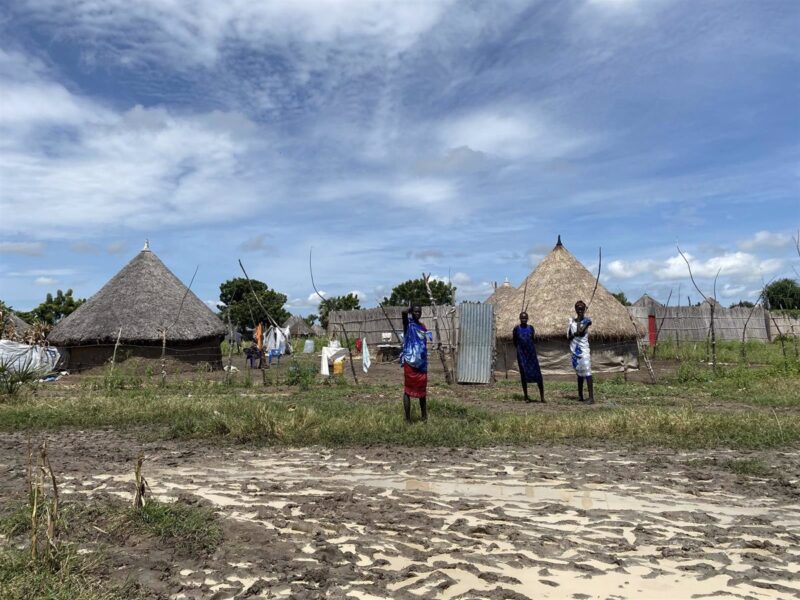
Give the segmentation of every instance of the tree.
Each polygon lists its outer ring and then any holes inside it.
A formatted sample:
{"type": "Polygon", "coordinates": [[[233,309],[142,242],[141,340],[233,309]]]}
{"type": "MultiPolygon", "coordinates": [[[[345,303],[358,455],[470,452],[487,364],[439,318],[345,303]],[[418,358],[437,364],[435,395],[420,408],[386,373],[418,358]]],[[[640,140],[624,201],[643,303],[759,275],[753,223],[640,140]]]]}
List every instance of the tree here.
{"type": "Polygon", "coordinates": [[[753,302],[741,300],[739,302],[731,304],[729,308],[752,308],[755,306],[753,302]]]}
{"type": "Polygon", "coordinates": [[[287,300],[287,296],[270,288],[263,282],[251,279],[249,284],[246,278],[235,278],[220,284],[220,301],[225,305],[220,312],[221,319],[226,322],[229,315],[233,326],[241,332],[246,328],[255,328],[258,322],[270,323],[267,314],[279,324],[283,323],[291,316],[283,307],[287,300]]]}
{"type": "Polygon", "coordinates": [[[313,326],[318,319],[318,315],[312,313],[303,318],[305,322],[309,327],[313,326]]]}
{"type": "Polygon", "coordinates": [[[623,290],[618,292],[610,294],[617,299],[622,305],[627,306],[631,306],[631,304],[623,290]]]}
{"type": "Polygon", "coordinates": [[[45,301],[40,304],[29,312],[17,311],[17,315],[22,319],[30,323],[37,321],[51,325],[55,325],[62,319],[72,313],[86,301],[86,299],[77,299],[73,297],[73,290],[69,288],[65,294],[61,289],[58,289],[55,298],[51,293],[47,293],[45,301]]]}
{"type": "Polygon", "coordinates": [[[324,302],[320,302],[319,309],[320,313],[319,318],[321,324],[323,328],[327,329],[329,320],[328,319],[330,311],[345,310],[356,310],[361,308],[359,299],[353,292],[343,296],[338,296],[326,298],[324,302]]]}
{"type": "MultiPolygon", "coordinates": [[[[384,299],[381,304],[385,306],[406,306],[413,305],[427,306],[431,305],[425,282],[421,277],[417,279],[408,280],[394,287],[389,297],[384,299]]],[[[438,280],[430,280],[429,283],[434,300],[437,305],[448,305],[454,302],[456,288],[452,285],[438,280]]]]}
{"type": "Polygon", "coordinates": [[[767,307],[771,310],[782,309],[800,309],[800,286],[797,281],[787,278],[774,281],[764,288],[763,294],[767,303],[767,307]]]}

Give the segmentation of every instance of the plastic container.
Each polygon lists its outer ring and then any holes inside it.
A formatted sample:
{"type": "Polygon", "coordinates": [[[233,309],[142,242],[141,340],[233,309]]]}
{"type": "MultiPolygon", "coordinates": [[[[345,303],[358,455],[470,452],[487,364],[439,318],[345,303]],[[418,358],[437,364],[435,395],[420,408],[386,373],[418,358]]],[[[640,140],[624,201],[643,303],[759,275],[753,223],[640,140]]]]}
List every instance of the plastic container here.
{"type": "Polygon", "coordinates": [[[310,339],[306,339],[304,342],[303,351],[304,354],[309,354],[313,353],[315,349],[315,345],[314,340],[310,339]]]}
{"type": "Polygon", "coordinates": [[[336,360],[333,364],[333,375],[335,376],[344,374],[344,358],[336,360]]]}

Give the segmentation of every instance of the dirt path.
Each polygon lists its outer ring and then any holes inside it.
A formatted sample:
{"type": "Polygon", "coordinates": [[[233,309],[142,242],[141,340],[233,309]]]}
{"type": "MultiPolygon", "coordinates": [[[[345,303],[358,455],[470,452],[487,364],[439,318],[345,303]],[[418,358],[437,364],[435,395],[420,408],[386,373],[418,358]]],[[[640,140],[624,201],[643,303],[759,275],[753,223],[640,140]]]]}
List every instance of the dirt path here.
{"type": "MultiPolygon", "coordinates": [[[[716,466],[738,456],[731,453],[680,454],[567,448],[454,450],[376,448],[362,449],[251,449],[170,443],[138,444],[135,439],[108,433],[51,434],[54,467],[62,473],[64,497],[76,499],[96,495],[130,496],[133,459],[141,448],[146,454],[145,472],[156,495],[165,500],[190,495],[213,505],[220,515],[226,539],[212,557],[137,556],[127,570],[157,597],[192,598],[592,598],[792,598],[800,595],[800,515],[798,464],[790,454],[751,454],[775,468],[778,478],[737,477],[716,466]]],[[[23,489],[22,436],[0,436],[0,503],[23,489]]]]}

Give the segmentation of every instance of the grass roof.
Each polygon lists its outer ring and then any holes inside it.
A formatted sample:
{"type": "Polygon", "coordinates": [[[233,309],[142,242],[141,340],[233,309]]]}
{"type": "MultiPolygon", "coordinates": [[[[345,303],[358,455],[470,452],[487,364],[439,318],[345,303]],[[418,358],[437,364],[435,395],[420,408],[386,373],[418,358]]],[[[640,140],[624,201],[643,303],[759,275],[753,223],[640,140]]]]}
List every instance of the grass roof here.
{"type": "Polygon", "coordinates": [[[140,252],[99,291],[74,312],[57,324],[47,337],[51,344],[68,345],[114,342],[120,329],[122,342],[156,342],[161,340],[163,330],[167,328],[167,341],[187,342],[226,334],[224,324],[212,311],[171,272],[152,251],[147,248],[140,252]]]}
{"type": "MultiPolygon", "coordinates": [[[[502,301],[496,308],[497,337],[511,337],[513,329],[519,322],[519,314],[523,308],[523,299],[529,315],[529,323],[534,326],[537,338],[565,337],[569,319],[575,316],[574,305],[579,299],[589,304],[597,276],[586,269],[561,243],[560,241],[527,278],[527,292],[525,281],[514,291],[514,295],[502,301]]],[[[635,339],[636,332],[625,307],[604,288],[603,284],[599,284],[586,314],[594,320],[590,332],[593,337],[607,339],[635,339]]]]}

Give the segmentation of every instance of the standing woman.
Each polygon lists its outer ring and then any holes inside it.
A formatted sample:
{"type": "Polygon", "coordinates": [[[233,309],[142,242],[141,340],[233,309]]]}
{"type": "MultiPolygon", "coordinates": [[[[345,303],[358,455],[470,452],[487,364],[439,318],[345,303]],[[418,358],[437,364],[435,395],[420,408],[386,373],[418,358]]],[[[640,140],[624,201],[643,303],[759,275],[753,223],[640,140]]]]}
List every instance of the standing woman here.
{"type": "Polygon", "coordinates": [[[586,304],[580,299],[575,305],[576,318],[570,320],[567,335],[570,342],[570,348],[572,365],[576,372],[578,385],[579,401],[584,403],[583,384],[586,379],[589,397],[587,403],[594,404],[593,391],[593,384],[591,370],[591,359],[588,335],[588,328],[592,323],[591,319],[585,316],[586,304]]]}
{"type": "Polygon", "coordinates": [[[536,382],[539,392],[540,402],[544,403],[543,379],[534,342],[535,331],[533,326],[528,325],[528,313],[523,311],[519,316],[520,324],[514,327],[512,335],[515,348],[517,352],[517,357],[525,401],[530,402],[527,385],[530,382],[536,382]]]}
{"type": "Polygon", "coordinates": [[[400,358],[400,362],[404,370],[404,388],[403,403],[406,422],[411,423],[411,397],[419,398],[420,403],[421,417],[423,421],[427,421],[427,408],[426,404],[428,363],[427,356],[427,329],[420,321],[422,311],[420,305],[415,305],[409,309],[403,309],[402,315],[404,335],[403,346],[400,358]]]}

